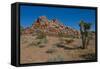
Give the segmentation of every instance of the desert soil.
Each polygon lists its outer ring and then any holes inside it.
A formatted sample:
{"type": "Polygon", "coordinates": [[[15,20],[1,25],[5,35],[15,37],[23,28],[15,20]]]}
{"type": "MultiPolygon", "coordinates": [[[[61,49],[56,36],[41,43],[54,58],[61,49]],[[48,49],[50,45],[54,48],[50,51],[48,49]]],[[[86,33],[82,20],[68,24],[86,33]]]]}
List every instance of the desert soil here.
{"type": "Polygon", "coordinates": [[[20,44],[21,42],[20,47],[20,62],[21,64],[28,63],[35,63],[46,62],[50,62],[65,61],[70,61],[85,60],[90,60],[92,59],[87,59],[82,55],[87,55],[88,57],[88,54],[95,54],[95,39],[90,40],[90,42],[87,48],[85,49],[81,49],[80,47],[82,46],[81,39],[75,38],[73,42],[67,44],[67,43],[63,46],[64,45],[60,46],[58,46],[56,45],[60,43],[60,42],[58,37],[51,36],[47,36],[47,43],[44,43],[43,45],[43,43],[39,46],[35,45],[35,42],[38,41],[34,38],[36,38],[36,36],[28,35],[21,35],[21,36],[20,40],[21,38],[20,44]]]}

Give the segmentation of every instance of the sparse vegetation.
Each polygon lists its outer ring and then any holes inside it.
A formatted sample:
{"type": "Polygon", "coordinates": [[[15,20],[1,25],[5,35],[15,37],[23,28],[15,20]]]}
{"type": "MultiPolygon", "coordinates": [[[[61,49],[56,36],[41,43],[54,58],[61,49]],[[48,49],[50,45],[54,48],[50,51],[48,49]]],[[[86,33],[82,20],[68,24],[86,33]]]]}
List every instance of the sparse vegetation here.
{"type": "Polygon", "coordinates": [[[42,44],[47,43],[48,39],[47,41],[47,37],[46,34],[42,31],[40,31],[37,35],[35,44],[37,45],[35,46],[41,47],[45,46],[42,44]]]}
{"type": "Polygon", "coordinates": [[[22,26],[20,26],[20,32],[22,35],[23,30],[24,32],[24,27],[22,26]]]}
{"type": "Polygon", "coordinates": [[[51,54],[57,51],[55,47],[53,47],[49,48],[46,52],[46,53],[50,53],[51,54]]]}
{"type": "MultiPolygon", "coordinates": [[[[95,55],[95,34],[94,30],[92,33],[90,30],[91,26],[89,23],[89,25],[83,21],[81,21],[79,26],[80,26],[80,32],[79,31],[75,30],[70,27],[65,27],[65,26],[58,23],[51,24],[51,22],[55,22],[56,21],[50,21],[50,19],[48,24],[48,20],[42,22],[42,25],[40,21],[42,20],[40,18],[44,18],[45,17],[41,17],[36,21],[36,23],[34,25],[30,26],[28,30],[26,31],[28,34],[23,33],[20,38],[21,40],[20,44],[21,43],[20,47],[21,51],[20,54],[21,52],[21,63],[29,63],[46,62],[55,62],[64,61],[85,60],[91,60],[96,58],[95,55]],[[80,33],[81,31],[81,38],[77,38],[80,36],[80,33]],[[82,46],[84,49],[79,48],[82,46]],[[30,62],[28,59],[30,59],[31,58],[30,62]],[[56,25],[54,24],[57,24],[57,27],[56,25]],[[85,47],[88,46],[88,48],[85,47]],[[55,27],[53,26],[55,25],[55,27]],[[77,33],[79,32],[79,34],[77,33]],[[82,42],[83,40],[83,44],[82,42]]],[[[21,31],[23,31],[23,28],[21,28],[21,31]]]]}
{"type": "Polygon", "coordinates": [[[39,44],[39,48],[44,48],[45,46],[45,44],[41,44],[40,46],[39,44]]]}
{"type": "Polygon", "coordinates": [[[37,36],[36,39],[42,39],[46,38],[46,34],[42,31],[41,30],[38,34],[37,32],[37,36]]]}
{"type": "Polygon", "coordinates": [[[42,48],[46,46],[45,45],[44,41],[40,40],[37,40],[29,44],[29,46],[33,46],[42,48]]]}
{"type": "Polygon", "coordinates": [[[75,40],[73,39],[65,39],[65,43],[68,44],[73,42],[75,40]]]}
{"type": "Polygon", "coordinates": [[[33,42],[32,42],[27,46],[36,46],[37,44],[33,42]]]}
{"type": "Polygon", "coordinates": [[[47,62],[55,62],[64,61],[64,56],[61,55],[57,55],[57,56],[49,58],[47,62]]]}
{"type": "Polygon", "coordinates": [[[96,59],[95,54],[93,53],[89,53],[87,54],[79,56],[81,57],[88,60],[92,60],[96,59]]]}

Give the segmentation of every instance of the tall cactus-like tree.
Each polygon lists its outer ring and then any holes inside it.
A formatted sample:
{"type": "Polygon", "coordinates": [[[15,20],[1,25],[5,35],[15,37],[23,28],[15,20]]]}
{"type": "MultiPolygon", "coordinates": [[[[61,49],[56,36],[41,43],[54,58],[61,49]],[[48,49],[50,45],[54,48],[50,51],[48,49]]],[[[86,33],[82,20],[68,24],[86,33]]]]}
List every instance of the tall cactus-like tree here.
{"type": "Polygon", "coordinates": [[[81,20],[79,24],[80,28],[81,35],[82,41],[82,47],[84,50],[87,46],[89,42],[89,35],[92,23],[91,25],[91,23],[87,23],[82,20],[81,20]]]}
{"type": "Polygon", "coordinates": [[[89,23],[85,23],[84,30],[85,28],[85,44],[86,48],[89,43],[89,39],[90,40],[89,38],[91,33],[90,34],[91,25],[93,24],[89,23]]]}
{"type": "Polygon", "coordinates": [[[82,47],[83,49],[85,45],[84,41],[85,43],[84,39],[85,41],[84,36],[85,38],[84,33],[84,21],[81,20],[79,24],[80,28],[80,30],[82,41],[82,47]]]}

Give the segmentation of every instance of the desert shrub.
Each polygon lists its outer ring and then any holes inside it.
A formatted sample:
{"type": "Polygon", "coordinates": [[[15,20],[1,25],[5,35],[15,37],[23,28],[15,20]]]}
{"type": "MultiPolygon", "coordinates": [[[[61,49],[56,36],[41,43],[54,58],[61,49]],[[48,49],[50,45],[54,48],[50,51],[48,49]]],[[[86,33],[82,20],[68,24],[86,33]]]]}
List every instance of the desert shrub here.
{"type": "Polygon", "coordinates": [[[45,52],[48,53],[53,53],[55,51],[53,49],[49,49],[45,52]]]}
{"type": "Polygon", "coordinates": [[[41,41],[43,42],[41,43],[47,43],[48,42],[47,38],[43,38],[41,41]]]}
{"type": "Polygon", "coordinates": [[[28,44],[28,47],[32,46],[36,46],[36,43],[32,42],[28,44]]]}
{"type": "Polygon", "coordinates": [[[39,41],[38,40],[37,45],[41,44],[41,41],[39,41]]]}
{"type": "Polygon", "coordinates": [[[71,43],[75,40],[72,38],[62,38],[62,39],[58,44],[64,45],[67,44],[71,43]]]}
{"type": "Polygon", "coordinates": [[[61,32],[58,34],[59,36],[60,43],[65,44],[63,43],[67,44],[66,43],[68,44],[73,42],[75,37],[74,35],[65,35],[61,32]]]}
{"type": "Polygon", "coordinates": [[[64,35],[64,33],[60,31],[58,34],[59,37],[63,37],[64,35]]]}
{"type": "Polygon", "coordinates": [[[42,48],[46,46],[42,44],[41,44],[40,43],[39,48],[42,48]]]}
{"type": "Polygon", "coordinates": [[[52,53],[56,51],[52,49],[51,49],[49,49],[45,52],[48,53],[52,53]]]}
{"type": "Polygon", "coordinates": [[[92,60],[96,58],[96,57],[94,53],[87,53],[89,54],[81,55],[80,57],[85,59],[92,60]]]}
{"type": "Polygon", "coordinates": [[[68,50],[79,49],[78,47],[76,48],[71,48],[70,46],[62,44],[57,44],[56,47],[61,48],[65,49],[63,50],[68,50]]]}
{"type": "Polygon", "coordinates": [[[31,46],[34,45],[32,46],[40,47],[41,48],[45,46],[45,42],[46,44],[48,40],[47,39],[46,35],[43,31],[39,30],[38,29],[38,33],[34,33],[34,35],[36,35],[35,41],[31,44],[31,46]]]}
{"type": "Polygon", "coordinates": [[[80,36],[75,36],[75,38],[80,39],[80,36]]]}
{"type": "Polygon", "coordinates": [[[40,35],[36,35],[38,36],[35,38],[40,39],[46,38],[46,35],[42,34],[38,34],[40,35]]]}
{"type": "Polygon", "coordinates": [[[24,39],[20,41],[22,42],[20,43],[24,43],[23,44],[28,42],[28,41],[24,39]]]}
{"type": "Polygon", "coordinates": [[[57,51],[55,47],[53,47],[49,49],[45,52],[48,53],[53,53],[57,51]]]}
{"type": "Polygon", "coordinates": [[[75,38],[75,35],[65,35],[65,38],[75,38]]]}
{"type": "Polygon", "coordinates": [[[34,32],[33,31],[32,36],[35,36],[37,34],[34,32]]]}
{"type": "Polygon", "coordinates": [[[73,39],[65,39],[65,43],[67,43],[68,44],[73,42],[75,40],[73,39]]]}
{"type": "Polygon", "coordinates": [[[37,34],[36,40],[39,40],[39,43],[47,43],[47,37],[45,33],[41,31],[41,32],[37,34]]]}
{"type": "Polygon", "coordinates": [[[41,41],[40,40],[36,40],[31,42],[27,45],[30,46],[36,46],[36,47],[40,45],[41,43],[41,41]]]}
{"type": "Polygon", "coordinates": [[[65,46],[66,45],[59,43],[55,45],[57,46],[55,47],[64,48],[65,46]]]}
{"type": "Polygon", "coordinates": [[[41,31],[36,35],[38,36],[35,38],[40,39],[46,38],[46,34],[42,31],[41,31]]]}
{"type": "Polygon", "coordinates": [[[56,57],[52,57],[48,59],[48,62],[53,62],[64,61],[64,57],[61,55],[57,55],[56,57]]]}
{"type": "Polygon", "coordinates": [[[44,42],[48,40],[44,40],[38,39],[39,40],[32,41],[32,42],[28,44],[28,46],[32,46],[41,48],[45,47],[45,43],[47,42],[44,42]]]}

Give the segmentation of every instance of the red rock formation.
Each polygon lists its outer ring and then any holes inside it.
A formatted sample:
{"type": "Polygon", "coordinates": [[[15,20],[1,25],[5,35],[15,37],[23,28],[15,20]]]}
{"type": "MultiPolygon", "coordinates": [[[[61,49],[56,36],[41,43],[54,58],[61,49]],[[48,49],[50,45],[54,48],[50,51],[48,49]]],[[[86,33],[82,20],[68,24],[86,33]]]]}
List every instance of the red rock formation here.
{"type": "Polygon", "coordinates": [[[66,26],[62,25],[64,24],[58,23],[60,22],[56,19],[50,20],[52,21],[48,20],[45,16],[40,16],[35,22],[35,24],[34,22],[30,28],[26,28],[24,31],[25,35],[26,34],[36,33],[34,32],[38,29],[45,31],[43,32],[50,34],[48,33],[53,34],[55,34],[56,35],[61,32],[66,35],[79,36],[80,35],[79,31],[76,30],[71,28],[72,27],[66,26]]]}
{"type": "Polygon", "coordinates": [[[34,30],[28,27],[26,29],[25,27],[23,34],[32,34],[34,30]]]}

